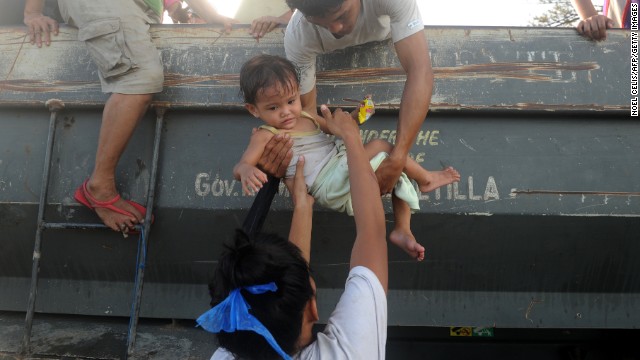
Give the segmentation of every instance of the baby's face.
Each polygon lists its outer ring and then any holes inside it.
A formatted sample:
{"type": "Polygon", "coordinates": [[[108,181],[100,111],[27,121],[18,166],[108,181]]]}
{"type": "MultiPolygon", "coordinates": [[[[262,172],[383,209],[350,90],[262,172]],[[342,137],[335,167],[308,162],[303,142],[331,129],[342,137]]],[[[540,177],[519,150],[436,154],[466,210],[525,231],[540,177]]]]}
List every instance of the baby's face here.
{"type": "Polygon", "coordinates": [[[262,119],[266,124],[281,130],[292,130],[294,129],[301,114],[302,109],[299,92],[297,86],[288,88],[279,84],[264,89],[264,91],[258,92],[256,104],[249,110],[253,115],[262,119]]]}

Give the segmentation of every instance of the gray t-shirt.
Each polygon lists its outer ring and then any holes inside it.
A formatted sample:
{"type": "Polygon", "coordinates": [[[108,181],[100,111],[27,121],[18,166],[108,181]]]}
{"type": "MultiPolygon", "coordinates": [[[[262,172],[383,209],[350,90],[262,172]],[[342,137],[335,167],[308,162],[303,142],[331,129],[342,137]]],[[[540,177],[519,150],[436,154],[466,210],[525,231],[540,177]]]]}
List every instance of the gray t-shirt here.
{"type": "Polygon", "coordinates": [[[298,69],[300,73],[300,93],[305,94],[310,92],[316,84],[316,56],[337,50],[374,41],[381,41],[391,38],[394,43],[425,29],[417,4],[415,0],[361,0],[361,10],[353,31],[337,40],[328,29],[309,23],[301,12],[296,11],[289,22],[285,32],[284,41],[286,56],[298,69]]]}

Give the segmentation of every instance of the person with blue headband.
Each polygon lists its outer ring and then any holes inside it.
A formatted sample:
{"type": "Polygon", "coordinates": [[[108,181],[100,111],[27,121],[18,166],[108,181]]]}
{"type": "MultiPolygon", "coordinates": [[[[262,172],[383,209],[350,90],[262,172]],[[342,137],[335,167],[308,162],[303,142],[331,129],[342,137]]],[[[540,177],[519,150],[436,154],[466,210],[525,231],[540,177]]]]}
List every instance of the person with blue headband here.
{"type": "Polygon", "coordinates": [[[385,218],[376,178],[360,138],[358,127],[349,114],[338,109],[332,114],[324,104],[320,110],[332,132],[343,139],[346,148],[356,229],[356,236],[351,255],[350,270],[343,293],[324,330],[314,336],[311,328],[319,319],[316,301],[316,286],[309,269],[313,206],[314,200],[308,193],[302,172],[304,157],[298,160],[292,195],[294,207],[289,240],[270,234],[260,234],[250,237],[238,230],[232,244],[227,244],[225,253],[220,258],[212,281],[209,285],[213,308],[198,318],[198,324],[206,330],[216,333],[220,347],[213,355],[212,360],[233,359],[384,359],[386,346],[388,265],[385,218]]]}

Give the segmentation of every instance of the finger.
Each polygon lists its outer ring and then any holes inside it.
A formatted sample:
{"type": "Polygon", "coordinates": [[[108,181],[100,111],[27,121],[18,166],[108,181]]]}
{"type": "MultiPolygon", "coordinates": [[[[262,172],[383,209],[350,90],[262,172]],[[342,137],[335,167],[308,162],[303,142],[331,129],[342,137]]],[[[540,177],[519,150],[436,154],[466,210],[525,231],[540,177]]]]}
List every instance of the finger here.
{"type": "Polygon", "coordinates": [[[285,139],[283,135],[279,137],[277,136],[271,139],[272,146],[270,156],[271,161],[276,161],[280,156],[280,160],[282,160],[282,156],[280,154],[285,146],[286,145],[286,141],[282,141],[285,139]]]}
{"type": "Polygon", "coordinates": [[[35,42],[38,47],[41,47],[42,43],[41,36],[41,34],[39,30],[36,30],[35,35],[35,42]]]}
{"type": "Polygon", "coordinates": [[[591,31],[591,25],[589,22],[585,22],[583,26],[583,35],[584,35],[589,38],[593,38],[591,31]]]}
{"type": "Polygon", "coordinates": [[[260,172],[255,175],[262,184],[266,183],[268,179],[266,174],[265,173],[260,171],[260,172]]]}
{"type": "MultiPolygon", "coordinates": [[[[276,163],[280,165],[280,163],[285,161],[287,158],[291,161],[291,157],[288,156],[288,152],[291,148],[293,144],[293,140],[288,136],[290,135],[285,135],[278,143],[277,147],[277,151],[275,154],[275,158],[276,163]]],[[[289,165],[286,162],[285,166],[289,165]]]]}
{"type": "Polygon", "coordinates": [[[57,22],[53,21],[54,22],[50,22],[49,25],[50,32],[57,36],[59,33],[59,25],[57,22]]]}
{"type": "Polygon", "coordinates": [[[304,173],[303,175],[304,169],[304,163],[305,161],[304,156],[300,155],[298,158],[296,166],[296,170],[295,177],[296,181],[301,179],[304,180],[304,173]]]}
{"type": "Polygon", "coordinates": [[[282,139],[282,135],[280,134],[276,134],[278,135],[273,136],[267,143],[265,147],[265,151],[263,151],[267,154],[269,154],[274,151],[277,147],[281,147],[282,145],[280,143],[282,139]]]}
{"type": "Polygon", "coordinates": [[[598,17],[597,21],[598,31],[598,39],[602,40],[606,39],[606,18],[604,17],[598,17]]]}
{"type": "Polygon", "coordinates": [[[29,40],[32,45],[35,43],[35,28],[33,25],[29,25],[28,36],[29,34],[29,40]]]}
{"type": "Polygon", "coordinates": [[[48,47],[51,43],[51,35],[48,28],[46,28],[46,32],[45,30],[44,32],[45,43],[48,47]]]}
{"type": "Polygon", "coordinates": [[[242,184],[243,194],[247,195],[251,195],[251,193],[249,189],[248,184],[246,181],[243,181],[242,184]]]}
{"type": "Polygon", "coordinates": [[[321,105],[321,112],[324,118],[327,119],[331,118],[332,116],[332,115],[329,109],[325,104],[321,105]]]}
{"type": "Polygon", "coordinates": [[[248,183],[250,187],[254,190],[258,189],[259,190],[262,186],[262,181],[258,178],[256,174],[251,174],[251,175],[248,180],[248,183]]]}

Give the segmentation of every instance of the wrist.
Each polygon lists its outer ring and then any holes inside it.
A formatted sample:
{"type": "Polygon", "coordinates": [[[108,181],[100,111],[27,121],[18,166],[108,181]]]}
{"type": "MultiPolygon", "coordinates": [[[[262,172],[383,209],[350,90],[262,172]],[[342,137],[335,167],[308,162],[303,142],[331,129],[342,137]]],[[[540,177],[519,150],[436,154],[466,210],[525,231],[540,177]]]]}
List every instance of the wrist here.
{"type": "Polygon", "coordinates": [[[25,23],[28,21],[44,16],[42,12],[26,12],[25,10],[24,15],[24,21],[25,23]]]}
{"type": "Polygon", "coordinates": [[[398,166],[404,167],[405,166],[408,155],[407,153],[404,153],[394,148],[390,154],[389,153],[389,158],[388,158],[390,162],[398,166]]]}

